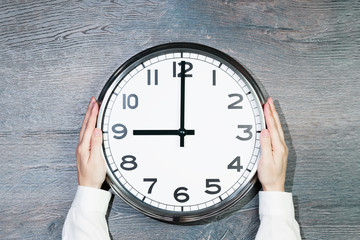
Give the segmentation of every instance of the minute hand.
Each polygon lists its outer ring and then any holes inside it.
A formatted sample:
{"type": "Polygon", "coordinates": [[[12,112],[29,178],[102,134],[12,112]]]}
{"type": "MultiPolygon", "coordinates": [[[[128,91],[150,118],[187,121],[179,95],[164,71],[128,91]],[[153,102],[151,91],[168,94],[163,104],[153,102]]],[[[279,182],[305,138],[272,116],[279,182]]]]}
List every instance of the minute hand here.
{"type": "Polygon", "coordinates": [[[179,133],[180,139],[180,147],[184,147],[184,139],[185,135],[190,135],[186,133],[188,132],[187,131],[185,128],[185,78],[188,77],[192,77],[192,75],[190,74],[186,74],[185,66],[186,64],[190,64],[190,65],[192,64],[184,61],[181,61],[180,66],[181,64],[181,73],[180,71],[181,82],[180,107],[180,130],[179,128],[180,135],[179,133]]]}

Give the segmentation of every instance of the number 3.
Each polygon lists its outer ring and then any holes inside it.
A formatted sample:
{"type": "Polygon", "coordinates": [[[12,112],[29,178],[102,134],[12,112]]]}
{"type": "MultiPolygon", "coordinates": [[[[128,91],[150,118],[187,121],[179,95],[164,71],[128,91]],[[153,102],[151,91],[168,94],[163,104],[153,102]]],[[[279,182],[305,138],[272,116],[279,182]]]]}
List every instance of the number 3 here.
{"type": "Polygon", "coordinates": [[[251,129],[252,129],[252,125],[238,125],[238,128],[244,128],[246,129],[242,132],[249,134],[248,135],[247,137],[241,137],[238,135],[237,134],[236,138],[242,141],[248,140],[252,138],[252,134],[251,129]]]}

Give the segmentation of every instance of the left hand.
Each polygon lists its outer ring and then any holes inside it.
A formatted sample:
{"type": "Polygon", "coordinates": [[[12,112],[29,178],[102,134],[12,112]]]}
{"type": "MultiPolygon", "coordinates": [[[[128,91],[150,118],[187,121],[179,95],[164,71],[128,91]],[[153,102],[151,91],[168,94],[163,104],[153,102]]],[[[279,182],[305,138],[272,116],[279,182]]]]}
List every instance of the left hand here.
{"type": "Polygon", "coordinates": [[[274,105],[272,98],[269,98],[264,107],[264,114],[268,129],[263,129],[260,134],[261,154],[261,158],[258,165],[258,176],[261,183],[264,191],[285,191],[285,183],[287,163],[288,153],[288,148],[285,142],[284,135],[279,118],[274,105]]]}
{"type": "Polygon", "coordinates": [[[78,184],[82,186],[91,187],[100,189],[105,179],[106,175],[106,167],[105,162],[102,156],[101,150],[102,138],[102,131],[96,127],[95,129],[97,114],[98,116],[99,106],[94,97],[92,97],[87,110],[82,126],[79,137],[79,142],[76,151],[77,164],[78,180],[78,184]]]}

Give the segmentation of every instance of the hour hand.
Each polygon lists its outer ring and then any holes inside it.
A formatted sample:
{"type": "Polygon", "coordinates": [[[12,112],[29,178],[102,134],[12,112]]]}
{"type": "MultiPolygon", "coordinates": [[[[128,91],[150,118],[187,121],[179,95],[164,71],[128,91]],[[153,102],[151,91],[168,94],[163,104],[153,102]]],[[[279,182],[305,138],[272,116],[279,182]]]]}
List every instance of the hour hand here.
{"type": "Polygon", "coordinates": [[[189,135],[194,135],[196,131],[192,130],[156,130],[133,130],[133,135],[176,135],[180,136],[189,135]]]}
{"type": "Polygon", "coordinates": [[[178,132],[180,131],[176,130],[133,130],[133,135],[177,135],[179,134],[178,132]]]}

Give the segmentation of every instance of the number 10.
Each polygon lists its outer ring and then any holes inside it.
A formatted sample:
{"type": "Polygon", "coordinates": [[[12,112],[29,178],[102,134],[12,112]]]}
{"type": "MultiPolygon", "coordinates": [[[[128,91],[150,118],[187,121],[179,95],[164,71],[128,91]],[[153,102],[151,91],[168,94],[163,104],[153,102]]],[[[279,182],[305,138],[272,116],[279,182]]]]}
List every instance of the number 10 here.
{"type": "Polygon", "coordinates": [[[128,96],[125,95],[127,94],[123,94],[123,109],[129,108],[130,109],[134,109],[138,107],[138,96],[135,94],[131,94],[128,96]]]}

